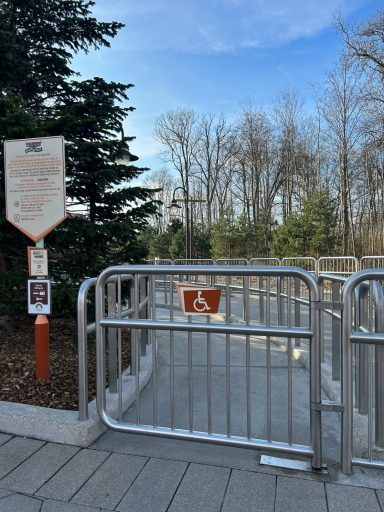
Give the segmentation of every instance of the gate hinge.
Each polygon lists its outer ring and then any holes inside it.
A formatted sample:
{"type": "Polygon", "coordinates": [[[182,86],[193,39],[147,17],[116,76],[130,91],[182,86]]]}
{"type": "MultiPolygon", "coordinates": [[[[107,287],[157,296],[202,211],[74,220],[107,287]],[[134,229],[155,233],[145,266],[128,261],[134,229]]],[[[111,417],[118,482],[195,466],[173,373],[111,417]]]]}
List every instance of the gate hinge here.
{"type": "Polygon", "coordinates": [[[337,412],[344,412],[344,405],[340,402],[335,402],[328,400],[322,400],[321,402],[317,403],[311,403],[311,409],[314,410],[318,411],[337,412]]]}
{"type": "Polygon", "coordinates": [[[320,301],[314,303],[316,309],[324,310],[325,309],[339,310],[343,310],[344,306],[343,302],[337,301],[320,301]]]}

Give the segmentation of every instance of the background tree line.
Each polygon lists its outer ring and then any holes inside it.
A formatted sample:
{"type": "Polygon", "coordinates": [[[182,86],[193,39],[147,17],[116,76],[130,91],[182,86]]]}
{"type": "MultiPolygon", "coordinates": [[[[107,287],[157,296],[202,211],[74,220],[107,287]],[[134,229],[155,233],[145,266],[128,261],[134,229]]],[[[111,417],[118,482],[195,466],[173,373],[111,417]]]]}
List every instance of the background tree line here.
{"type": "Polygon", "coordinates": [[[148,241],[151,257],[184,257],[182,225],[178,223],[169,226],[170,218],[167,208],[175,187],[181,185],[192,199],[197,198],[205,202],[191,205],[195,257],[306,256],[383,254],[384,247],[384,12],[379,12],[359,27],[346,27],[340,18],[335,22],[345,44],[345,50],[336,66],[314,90],[314,109],[306,110],[297,91],[284,90],[276,100],[273,108],[269,112],[250,101],[244,104],[234,120],[229,120],[225,115],[197,114],[190,107],[166,112],[156,120],[155,137],[161,143],[167,167],[152,173],[146,181],[146,186],[162,188],[159,198],[163,203],[162,213],[153,218],[148,241]]]}

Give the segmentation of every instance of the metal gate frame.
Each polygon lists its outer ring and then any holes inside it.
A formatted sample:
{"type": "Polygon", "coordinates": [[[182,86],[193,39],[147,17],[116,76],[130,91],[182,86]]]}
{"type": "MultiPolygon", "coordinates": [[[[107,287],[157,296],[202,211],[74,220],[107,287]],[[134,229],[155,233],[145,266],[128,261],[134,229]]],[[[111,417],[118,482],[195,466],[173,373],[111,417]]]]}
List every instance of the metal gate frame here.
{"type": "MultiPolygon", "coordinates": [[[[296,267],[283,267],[217,266],[175,266],[125,265],[112,267],[102,271],[96,283],[96,348],[97,370],[97,408],[100,419],[109,428],[116,431],[133,433],[235,446],[264,449],[310,457],[313,469],[322,469],[321,400],[321,374],[319,306],[320,299],[317,278],[311,273],[296,267]],[[230,334],[240,334],[246,336],[256,335],[269,337],[304,338],[310,339],[310,446],[251,438],[249,426],[247,437],[218,434],[157,426],[155,412],[153,426],[140,424],[139,412],[140,408],[139,381],[139,372],[136,372],[136,401],[138,416],[136,424],[125,424],[108,416],[106,405],[105,347],[105,329],[110,328],[123,328],[140,329],[194,332],[230,334]],[[105,289],[108,279],[116,275],[118,279],[125,274],[133,275],[136,283],[141,275],[155,276],[159,274],[172,276],[183,274],[190,276],[200,275],[253,277],[260,276],[283,278],[299,278],[307,285],[309,292],[309,328],[295,327],[243,325],[213,323],[160,321],[155,319],[154,311],[155,306],[152,300],[152,319],[139,319],[139,299],[136,285],[134,295],[133,318],[114,318],[106,317],[105,304],[105,289]]],[[[247,402],[250,395],[250,381],[247,377],[247,402]]],[[[250,360],[247,356],[247,375],[249,375],[250,360]]],[[[156,357],[154,357],[154,380],[156,377],[156,357]]],[[[247,424],[249,424],[249,412],[247,407],[247,424]]],[[[154,342],[151,349],[157,354],[154,342]]],[[[154,277],[150,288],[154,290],[154,277]]],[[[137,358],[140,350],[135,350],[137,358]]]]}
{"type": "MultiPolygon", "coordinates": [[[[376,388],[377,393],[382,387],[383,380],[384,356],[384,296],[382,286],[377,281],[384,281],[384,269],[369,269],[359,271],[348,279],[343,289],[342,298],[344,306],[342,328],[343,352],[342,397],[344,408],[342,416],[342,434],[341,467],[342,472],[346,474],[352,474],[352,464],[370,467],[384,468],[383,460],[373,460],[372,454],[373,440],[373,360],[372,347],[376,346],[377,352],[376,357],[379,357],[380,367],[379,377],[380,383],[376,388]],[[368,350],[366,361],[366,368],[368,383],[368,402],[367,406],[368,420],[368,459],[353,458],[353,352],[352,348],[353,344],[359,344],[360,348],[368,350]],[[372,281],[373,294],[379,302],[376,306],[375,323],[374,332],[353,322],[354,304],[354,297],[359,288],[365,281],[372,281]]],[[[383,395],[380,394],[380,412],[376,411],[376,427],[383,429],[384,422],[383,395]]],[[[383,436],[382,430],[379,436],[383,436]]]]}

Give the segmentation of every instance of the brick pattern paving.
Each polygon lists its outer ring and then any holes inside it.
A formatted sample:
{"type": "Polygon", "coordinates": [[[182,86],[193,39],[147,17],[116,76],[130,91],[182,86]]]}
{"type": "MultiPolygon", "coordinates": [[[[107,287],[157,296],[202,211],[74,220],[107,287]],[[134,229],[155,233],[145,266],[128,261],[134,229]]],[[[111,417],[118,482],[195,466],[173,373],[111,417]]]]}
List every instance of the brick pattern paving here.
{"type": "Polygon", "coordinates": [[[311,477],[302,477],[296,472],[289,475],[270,474],[256,466],[253,471],[202,463],[135,454],[115,453],[98,449],[81,449],[77,447],[44,442],[12,436],[5,436],[0,439],[0,512],[102,512],[114,510],[121,512],[249,512],[257,510],[265,512],[344,512],[384,512],[384,491],[366,487],[336,484],[311,477]]]}

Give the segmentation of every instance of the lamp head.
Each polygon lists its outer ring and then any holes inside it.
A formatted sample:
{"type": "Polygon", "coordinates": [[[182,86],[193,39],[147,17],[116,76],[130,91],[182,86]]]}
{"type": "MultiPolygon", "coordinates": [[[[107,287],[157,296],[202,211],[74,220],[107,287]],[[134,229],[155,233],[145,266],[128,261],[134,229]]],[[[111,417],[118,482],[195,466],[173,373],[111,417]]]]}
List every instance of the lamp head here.
{"type": "Polygon", "coordinates": [[[132,154],[129,150],[125,149],[124,148],[120,154],[115,158],[115,162],[119,165],[129,165],[130,163],[131,162],[136,161],[140,158],[137,156],[132,154]]]}
{"type": "Polygon", "coordinates": [[[177,211],[182,208],[177,202],[175,199],[172,199],[172,200],[169,206],[166,207],[170,209],[170,213],[173,215],[175,215],[179,212],[177,211]]]}

